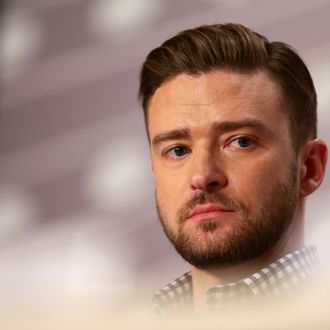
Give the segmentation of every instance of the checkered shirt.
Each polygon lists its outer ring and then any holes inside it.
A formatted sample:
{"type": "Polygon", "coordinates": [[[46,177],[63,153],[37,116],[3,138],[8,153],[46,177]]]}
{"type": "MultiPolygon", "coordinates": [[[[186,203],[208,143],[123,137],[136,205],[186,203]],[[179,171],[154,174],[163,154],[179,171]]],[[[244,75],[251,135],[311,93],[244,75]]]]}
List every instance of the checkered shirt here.
{"type": "MultiPolygon", "coordinates": [[[[318,273],[318,260],[316,248],[313,246],[304,246],[306,247],[288,254],[248,277],[242,279],[237,282],[213,287],[208,290],[205,297],[206,304],[209,311],[218,311],[225,307],[230,307],[245,304],[257,298],[266,298],[286,296],[291,296],[298,284],[303,284],[307,280],[318,273]]],[[[170,315],[193,310],[193,290],[191,273],[189,271],[154,294],[153,305],[154,310],[157,315],[170,315]]]]}

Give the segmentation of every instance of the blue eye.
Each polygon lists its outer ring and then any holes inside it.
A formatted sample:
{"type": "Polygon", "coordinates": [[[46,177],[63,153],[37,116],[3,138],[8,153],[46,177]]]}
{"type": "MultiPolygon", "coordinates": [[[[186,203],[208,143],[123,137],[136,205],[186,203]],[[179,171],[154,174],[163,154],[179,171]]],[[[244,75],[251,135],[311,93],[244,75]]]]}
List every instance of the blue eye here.
{"type": "Polygon", "coordinates": [[[241,137],[235,140],[237,143],[241,148],[245,148],[249,146],[255,142],[250,138],[248,137],[241,137]]]}
{"type": "Polygon", "coordinates": [[[167,154],[169,157],[178,158],[183,156],[188,153],[188,148],[187,148],[183,146],[176,146],[168,151],[167,154]]]}
{"type": "Polygon", "coordinates": [[[175,155],[180,157],[181,156],[182,156],[187,153],[187,149],[186,148],[182,146],[177,146],[179,147],[175,147],[173,150],[173,151],[175,154],[175,155]]]}
{"type": "Polygon", "coordinates": [[[232,148],[241,149],[247,149],[253,147],[255,144],[255,139],[251,138],[247,136],[240,136],[240,137],[233,138],[229,144],[232,148]]]}

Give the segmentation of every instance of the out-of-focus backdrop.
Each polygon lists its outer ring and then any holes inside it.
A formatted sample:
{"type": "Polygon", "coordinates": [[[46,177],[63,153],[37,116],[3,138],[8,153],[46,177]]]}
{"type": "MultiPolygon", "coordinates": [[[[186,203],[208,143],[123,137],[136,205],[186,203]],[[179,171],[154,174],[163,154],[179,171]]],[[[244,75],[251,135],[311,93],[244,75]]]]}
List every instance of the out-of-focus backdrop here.
{"type": "MultiPolygon", "coordinates": [[[[239,22],[247,25],[272,40],[285,41],[297,49],[311,70],[319,96],[319,135],[330,143],[330,0],[293,0],[287,1],[241,0],[8,0],[1,3],[0,40],[0,228],[0,304],[18,301],[59,299],[85,296],[104,300],[110,306],[132,302],[148,302],[153,291],[189,268],[176,254],[162,233],[155,211],[153,181],[149,166],[149,154],[141,108],[137,100],[138,77],[141,64],[149,51],[180,30],[206,23],[227,22],[239,22]]],[[[317,244],[323,265],[329,268],[330,244],[328,237],[330,230],[329,211],[330,181],[328,175],[321,189],[310,198],[307,207],[306,241],[317,244]]]]}

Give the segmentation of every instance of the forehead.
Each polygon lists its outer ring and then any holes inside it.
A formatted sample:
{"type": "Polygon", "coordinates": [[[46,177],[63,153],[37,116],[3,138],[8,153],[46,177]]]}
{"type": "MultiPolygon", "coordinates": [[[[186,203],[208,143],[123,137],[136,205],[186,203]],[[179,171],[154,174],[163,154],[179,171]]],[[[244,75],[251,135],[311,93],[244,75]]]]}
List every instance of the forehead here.
{"type": "Polygon", "coordinates": [[[265,117],[265,120],[281,120],[286,113],[283,109],[283,105],[281,92],[277,85],[273,82],[265,72],[260,70],[246,73],[220,70],[216,70],[209,73],[194,76],[186,74],[180,74],[171,80],[166,82],[158,88],[151,99],[148,111],[148,127],[150,136],[161,127],[166,128],[174,124],[178,121],[183,121],[187,124],[196,125],[203,125],[213,119],[221,120],[230,118],[232,120],[238,119],[243,116],[265,117]]]}

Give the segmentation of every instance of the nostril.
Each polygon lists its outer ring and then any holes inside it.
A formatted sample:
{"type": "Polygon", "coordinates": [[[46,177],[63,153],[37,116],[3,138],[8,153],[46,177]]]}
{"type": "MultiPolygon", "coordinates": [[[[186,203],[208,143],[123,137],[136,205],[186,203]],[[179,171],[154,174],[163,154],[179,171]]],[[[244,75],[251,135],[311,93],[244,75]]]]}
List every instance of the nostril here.
{"type": "Polygon", "coordinates": [[[209,182],[207,186],[207,190],[211,192],[215,191],[215,190],[219,189],[220,184],[218,183],[220,182],[214,181],[210,182],[209,182]]]}

